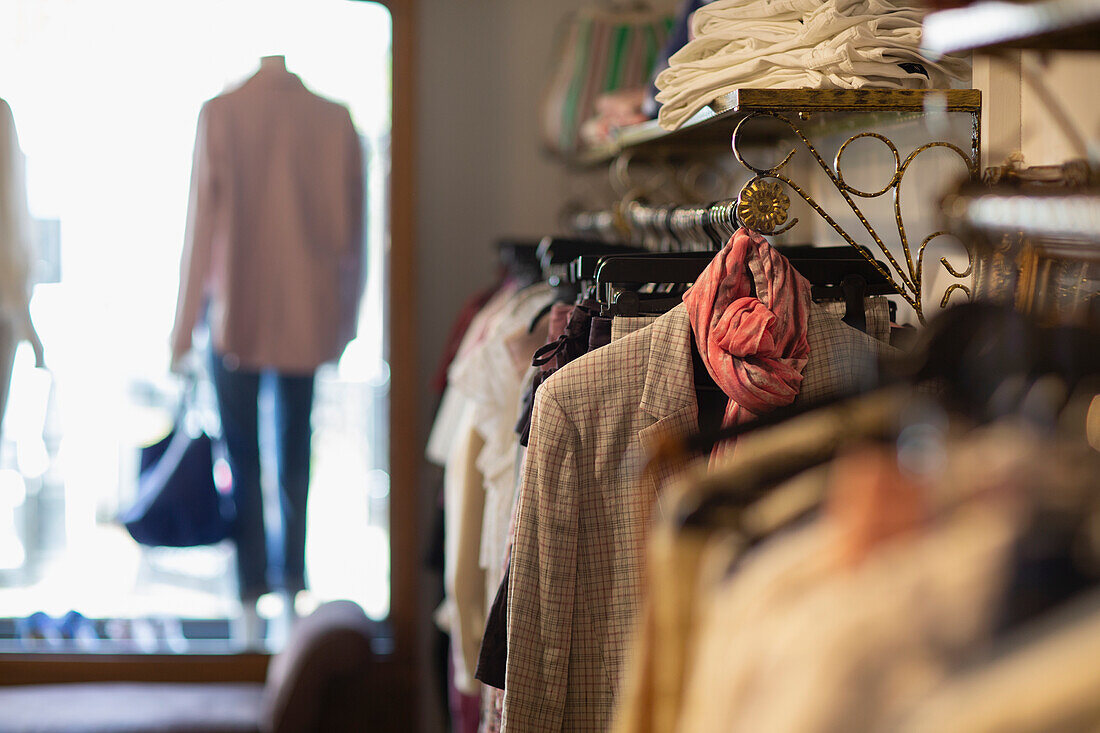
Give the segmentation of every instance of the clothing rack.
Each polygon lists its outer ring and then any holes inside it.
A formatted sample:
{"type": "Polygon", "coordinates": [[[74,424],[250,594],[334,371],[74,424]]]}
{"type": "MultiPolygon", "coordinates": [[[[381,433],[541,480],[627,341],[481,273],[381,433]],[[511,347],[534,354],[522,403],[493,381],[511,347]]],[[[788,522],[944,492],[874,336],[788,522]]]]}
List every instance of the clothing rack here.
{"type": "MultiPolygon", "coordinates": [[[[936,263],[924,259],[929,245],[949,232],[940,230],[911,243],[904,221],[901,189],[914,161],[930,150],[954,153],[968,179],[977,179],[980,168],[981,96],[977,90],[810,90],[738,89],[711,103],[703,116],[674,131],[656,131],[650,126],[621,134],[612,147],[587,160],[589,164],[609,161],[623,155],[673,158],[683,154],[685,145],[731,141],[734,160],[752,176],[741,186],[725,220],[767,236],[783,234],[799,221],[789,216],[792,200],[800,199],[850,246],[872,263],[881,257],[885,264],[876,264],[901,298],[908,302],[921,322],[925,322],[925,284],[936,263]],[[958,144],[934,137],[906,152],[887,136],[873,129],[889,120],[897,122],[921,117],[943,120],[948,113],[969,116],[969,143],[958,144]],[[893,171],[887,167],[888,181],[880,190],[862,190],[851,185],[844,174],[844,153],[855,143],[865,138],[884,148],[893,159],[893,171]],[[753,161],[750,148],[790,141],[792,148],[777,164],[763,167],[753,161]],[[886,226],[871,223],[864,202],[882,197],[893,199],[894,215],[886,226]],[[842,132],[848,136],[833,155],[819,146],[815,138],[842,132]],[[807,186],[807,175],[825,174],[832,202],[807,186]],[[888,249],[884,229],[895,224],[901,252],[888,249]],[[845,224],[842,218],[854,215],[858,225],[845,224]],[[790,165],[795,160],[807,166],[790,165]]],[[[584,232],[593,230],[582,225],[601,222],[604,237],[615,231],[620,238],[635,233],[631,226],[633,204],[620,204],[604,217],[589,211],[588,219],[576,222],[584,232]]],[[[957,290],[972,298],[974,261],[969,252],[966,264],[960,268],[942,256],[937,262],[955,282],[948,285],[939,301],[944,308],[957,290]]],[[[677,241],[671,236],[646,241],[654,249],[674,249],[677,241]]],[[[643,211],[641,215],[661,216],[655,211],[643,211]]]]}
{"type": "Polygon", "coordinates": [[[573,215],[568,223],[575,232],[605,239],[614,236],[656,251],[699,251],[719,248],[740,225],[736,215],[737,199],[730,199],[703,205],[668,205],[652,206],[635,200],[613,210],[593,211],[582,211],[573,215]]]}

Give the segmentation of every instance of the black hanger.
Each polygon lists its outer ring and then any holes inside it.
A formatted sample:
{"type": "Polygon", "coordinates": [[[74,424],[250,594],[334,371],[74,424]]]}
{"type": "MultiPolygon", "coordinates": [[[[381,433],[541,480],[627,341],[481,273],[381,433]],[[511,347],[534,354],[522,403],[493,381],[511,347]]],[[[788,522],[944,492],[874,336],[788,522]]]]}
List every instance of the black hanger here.
{"type": "MultiPolygon", "coordinates": [[[[558,236],[545,236],[536,244],[534,256],[541,268],[541,279],[545,279],[555,290],[555,302],[575,302],[582,298],[584,294],[580,286],[580,281],[572,278],[570,274],[572,262],[580,256],[590,256],[607,253],[644,252],[641,248],[632,245],[613,243],[599,239],[558,236]]],[[[538,322],[549,312],[553,304],[549,304],[532,319],[528,330],[532,333],[538,322]]]]}
{"type": "Polygon", "coordinates": [[[509,276],[520,282],[521,286],[533,284],[543,278],[541,265],[537,253],[538,241],[511,239],[501,239],[496,244],[499,261],[505,268],[509,276]]]}
{"type": "Polygon", "coordinates": [[[681,253],[652,253],[644,255],[616,255],[604,256],[598,264],[595,282],[596,295],[605,315],[636,315],[640,312],[661,313],[673,307],[680,301],[669,299],[669,293],[659,293],[646,296],[639,294],[635,297],[622,295],[626,291],[635,291],[641,286],[652,283],[685,284],[693,283],[713,258],[713,253],[701,252],[685,252],[681,253]],[[638,310],[646,300],[647,310],[638,310]],[[657,307],[659,299],[661,308],[657,307]]]}
{"type": "MultiPolygon", "coordinates": [[[[682,293],[661,293],[643,294],[635,291],[639,286],[651,283],[660,283],[685,285],[694,283],[713,259],[714,252],[681,252],[677,253],[652,253],[644,255],[611,255],[600,258],[595,279],[597,293],[604,315],[621,316],[632,316],[667,312],[682,302],[682,293]]],[[[724,394],[697,357],[693,340],[693,366],[695,390],[700,401],[711,401],[711,396],[724,394]]]]}
{"type": "MultiPolygon", "coordinates": [[[[815,247],[807,245],[798,245],[777,248],[811,284],[811,295],[815,301],[836,300],[845,302],[845,314],[842,320],[851,327],[865,332],[867,323],[864,298],[868,296],[896,294],[896,290],[888,278],[872,263],[847,246],[833,247],[815,247]]],[[[881,267],[885,268],[884,263],[878,262],[881,267]]]]}
{"type": "Polygon", "coordinates": [[[851,327],[863,332],[867,333],[867,323],[865,303],[865,295],[868,289],[867,283],[861,275],[855,274],[849,274],[844,277],[841,283],[841,288],[844,295],[845,309],[845,314],[842,321],[851,327]]]}
{"type": "Polygon", "coordinates": [[[570,262],[569,277],[572,282],[579,283],[590,283],[595,281],[597,272],[604,258],[612,256],[640,256],[644,257],[659,256],[660,253],[647,252],[641,248],[631,246],[629,247],[605,247],[604,249],[578,255],[570,262]]]}
{"type": "Polygon", "coordinates": [[[546,236],[540,242],[537,249],[538,257],[543,266],[556,265],[567,265],[581,255],[588,254],[623,252],[645,252],[642,248],[624,243],[611,243],[600,239],[553,236],[546,236]]]}
{"type": "Polygon", "coordinates": [[[680,252],[676,253],[650,253],[639,255],[605,255],[599,261],[596,273],[596,285],[601,286],[609,284],[638,286],[650,283],[693,283],[714,257],[714,252],[680,252]]]}
{"type": "Polygon", "coordinates": [[[682,293],[673,294],[663,293],[638,293],[632,290],[623,290],[612,293],[610,306],[601,313],[606,316],[622,316],[659,315],[667,312],[682,302],[682,293]]]}
{"type": "Polygon", "coordinates": [[[597,239],[549,236],[542,238],[537,250],[544,276],[549,284],[557,290],[556,299],[562,302],[575,302],[583,293],[578,281],[572,279],[570,275],[571,262],[580,256],[603,253],[644,252],[641,248],[626,244],[611,243],[597,239]]]}

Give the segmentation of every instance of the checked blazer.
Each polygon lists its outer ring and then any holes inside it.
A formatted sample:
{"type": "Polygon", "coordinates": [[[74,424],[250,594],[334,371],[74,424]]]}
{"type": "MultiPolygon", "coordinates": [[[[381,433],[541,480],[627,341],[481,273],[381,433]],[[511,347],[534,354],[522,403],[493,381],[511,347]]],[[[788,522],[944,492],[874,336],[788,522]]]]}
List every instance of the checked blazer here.
{"type": "MultiPolygon", "coordinates": [[[[691,327],[682,304],[644,328],[577,359],[554,374],[537,392],[530,440],[517,506],[508,603],[508,652],[503,727],[513,733],[608,731],[624,657],[641,599],[645,537],[660,503],[656,488],[674,477],[642,475],[646,454],[662,437],[697,431],[698,415],[691,359],[691,327]]],[[[799,401],[817,399],[854,385],[884,345],[813,304],[808,323],[809,354],[799,401]]],[[[666,469],[667,475],[688,469],[687,465],[666,469]]]]}

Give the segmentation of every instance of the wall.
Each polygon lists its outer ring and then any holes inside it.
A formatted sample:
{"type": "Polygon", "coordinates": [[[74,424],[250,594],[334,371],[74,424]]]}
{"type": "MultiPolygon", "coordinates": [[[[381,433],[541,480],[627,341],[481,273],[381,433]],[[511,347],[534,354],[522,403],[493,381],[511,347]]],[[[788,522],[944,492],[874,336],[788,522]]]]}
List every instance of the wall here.
{"type": "MultiPolygon", "coordinates": [[[[551,52],[554,31],[569,10],[586,4],[581,0],[547,3],[532,2],[423,0],[420,11],[418,129],[418,276],[421,385],[438,361],[448,327],[465,298],[493,280],[493,242],[502,235],[539,237],[555,229],[556,217],[569,188],[565,168],[539,151],[536,133],[537,105],[551,52]]],[[[422,433],[427,429],[434,401],[426,398],[421,410],[422,433]]]]}
{"type": "Polygon", "coordinates": [[[1094,92],[1100,71],[1100,53],[1058,52],[1047,54],[1008,51],[994,57],[978,54],[975,58],[975,87],[982,89],[985,112],[983,119],[983,160],[985,165],[1000,165],[1010,153],[1021,152],[1026,165],[1062,164],[1066,159],[1085,157],[1084,147],[1090,148],[1093,160],[1100,159],[1100,100],[1094,92]],[[1051,110],[1049,98],[1061,107],[1070,126],[1084,142],[1076,146],[1067,138],[1051,110]],[[1046,93],[1026,81],[1028,68],[1040,79],[1046,93]]]}

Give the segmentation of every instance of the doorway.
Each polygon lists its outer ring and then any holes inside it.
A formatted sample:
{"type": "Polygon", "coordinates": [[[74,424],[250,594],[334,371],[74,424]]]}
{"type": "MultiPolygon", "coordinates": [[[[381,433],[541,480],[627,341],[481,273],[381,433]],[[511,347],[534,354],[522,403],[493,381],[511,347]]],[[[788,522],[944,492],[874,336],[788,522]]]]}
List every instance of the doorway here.
{"type": "MultiPolygon", "coordinates": [[[[37,257],[32,313],[44,341],[48,371],[37,369],[26,346],[18,351],[0,449],[0,619],[0,646],[22,648],[17,621],[40,611],[54,618],[75,610],[95,626],[86,648],[104,651],[206,651],[223,642],[217,631],[237,613],[231,543],[187,549],[147,548],[136,545],[115,517],[135,497],[138,448],[164,436],[178,403],[180,383],[168,373],[168,338],[174,308],[197,115],[202,102],[249,77],[261,56],[278,53],[311,90],[349,106],[365,152],[367,277],[357,335],[340,360],[318,372],[306,568],[317,601],[349,597],[378,619],[390,611],[388,278],[392,30],[390,12],[380,4],[342,0],[199,0],[181,6],[128,0],[13,0],[0,7],[0,95],[11,105],[27,162],[29,203],[36,223],[37,257]]],[[[275,600],[260,612],[274,617],[280,611],[275,600]]]]}

